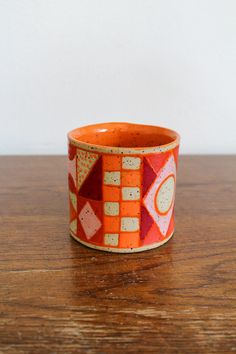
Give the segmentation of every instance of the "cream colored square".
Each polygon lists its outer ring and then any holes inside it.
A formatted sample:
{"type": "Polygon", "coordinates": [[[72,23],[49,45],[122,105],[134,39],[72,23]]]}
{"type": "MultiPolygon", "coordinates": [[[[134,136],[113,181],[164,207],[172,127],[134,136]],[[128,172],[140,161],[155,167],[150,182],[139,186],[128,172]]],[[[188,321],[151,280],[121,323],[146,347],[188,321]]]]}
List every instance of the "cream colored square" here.
{"type": "Polygon", "coordinates": [[[104,184],[107,185],[120,185],[120,172],[118,171],[114,171],[112,172],[104,172],[104,184]]]}
{"type": "Polygon", "coordinates": [[[110,233],[109,235],[108,233],[104,235],[104,244],[108,246],[118,246],[119,242],[119,234],[114,234],[110,233]]]}
{"type": "Polygon", "coordinates": [[[139,229],[139,218],[133,217],[122,217],[121,220],[121,231],[127,232],[131,232],[138,231],[139,229]]]}
{"type": "Polygon", "coordinates": [[[119,215],[119,203],[117,202],[105,202],[104,205],[104,211],[105,215],[115,216],[119,215]]]}
{"type": "Polygon", "coordinates": [[[139,200],[140,198],[140,188],[138,187],[123,187],[122,190],[122,198],[124,201],[127,200],[139,200]]]}
{"type": "Polygon", "coordinates": [[[123,157],[122,160],[122,168],[124,169],[135,170],[140,169],[141,159],[138,157],[123,157]]]}

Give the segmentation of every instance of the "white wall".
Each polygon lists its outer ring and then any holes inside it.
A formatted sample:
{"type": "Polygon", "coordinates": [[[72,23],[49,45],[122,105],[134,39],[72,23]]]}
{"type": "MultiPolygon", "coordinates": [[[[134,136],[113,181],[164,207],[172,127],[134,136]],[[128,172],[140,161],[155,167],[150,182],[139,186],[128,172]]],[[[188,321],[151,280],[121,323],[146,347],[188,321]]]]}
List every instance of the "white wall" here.
{"type": "Polygon", "coordinates": [[[66,132],[78,126],[101,121],[132,121],[149,123],[171,127],[179,131],[182,137],[182,153],[236,153],[236,0],[58,0],[0,0],[0,154],[66,153],[66,132]]]}

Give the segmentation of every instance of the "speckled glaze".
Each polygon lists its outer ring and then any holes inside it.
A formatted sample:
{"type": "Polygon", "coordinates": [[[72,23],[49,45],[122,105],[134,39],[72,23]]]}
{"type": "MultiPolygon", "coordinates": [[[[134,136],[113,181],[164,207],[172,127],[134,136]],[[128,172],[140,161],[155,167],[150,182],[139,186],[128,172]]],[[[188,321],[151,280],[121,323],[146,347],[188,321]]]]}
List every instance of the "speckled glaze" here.
{"type": "Polygon", "coordinates": [[[174,205],[176,182],[176,174],[179,144],[179,136],[175,131],[165,128],[154,126],[126,123],[104,123],[78,128],[68,133],[68,169],[70,216],[70,234],[76,240],[89,247],[111,252],[124,253],[144,251],[160,246],[170,239],[174,231],[174,205]]]}

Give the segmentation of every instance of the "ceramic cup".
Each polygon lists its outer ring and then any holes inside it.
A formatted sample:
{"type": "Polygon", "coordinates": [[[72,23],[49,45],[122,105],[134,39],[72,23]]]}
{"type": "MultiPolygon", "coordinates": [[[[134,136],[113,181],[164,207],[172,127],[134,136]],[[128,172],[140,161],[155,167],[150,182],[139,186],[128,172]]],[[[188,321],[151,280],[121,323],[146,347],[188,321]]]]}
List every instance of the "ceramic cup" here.
{"type": "Polygon", "coordinates": [[[176,184],[176,173],[179,144],[179,135],[175,131],[161,127],[127,123],[105,123],[82,127],[71,131],[68,135],[69,149],[69,178],[70,228],[70,233],[73,238],[86,246],[104,251],[124,253],[148,250],[159,246],[165,243],[172,237],[174,230],[174,204],[176,184]]]}

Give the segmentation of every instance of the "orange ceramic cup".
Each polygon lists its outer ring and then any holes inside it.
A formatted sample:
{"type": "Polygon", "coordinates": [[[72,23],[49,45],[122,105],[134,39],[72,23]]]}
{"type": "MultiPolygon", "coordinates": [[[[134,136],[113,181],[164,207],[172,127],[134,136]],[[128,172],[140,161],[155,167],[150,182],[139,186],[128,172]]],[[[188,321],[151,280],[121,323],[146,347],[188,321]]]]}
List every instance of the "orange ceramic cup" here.
{"type": "Polygon", "coordinates": [[[126,123],[105,123],[82,127],[74,130],[68,134],[69,148],[69,192],[70,214],[70,234],[76,240],[89,247],[105,251],[125,253],[142,251],[158,247],[170,239],[174,231],[174,205],[176,182],[176,174],[179,144],[180,137],[175,131],[161,127],[126,123]]]}

